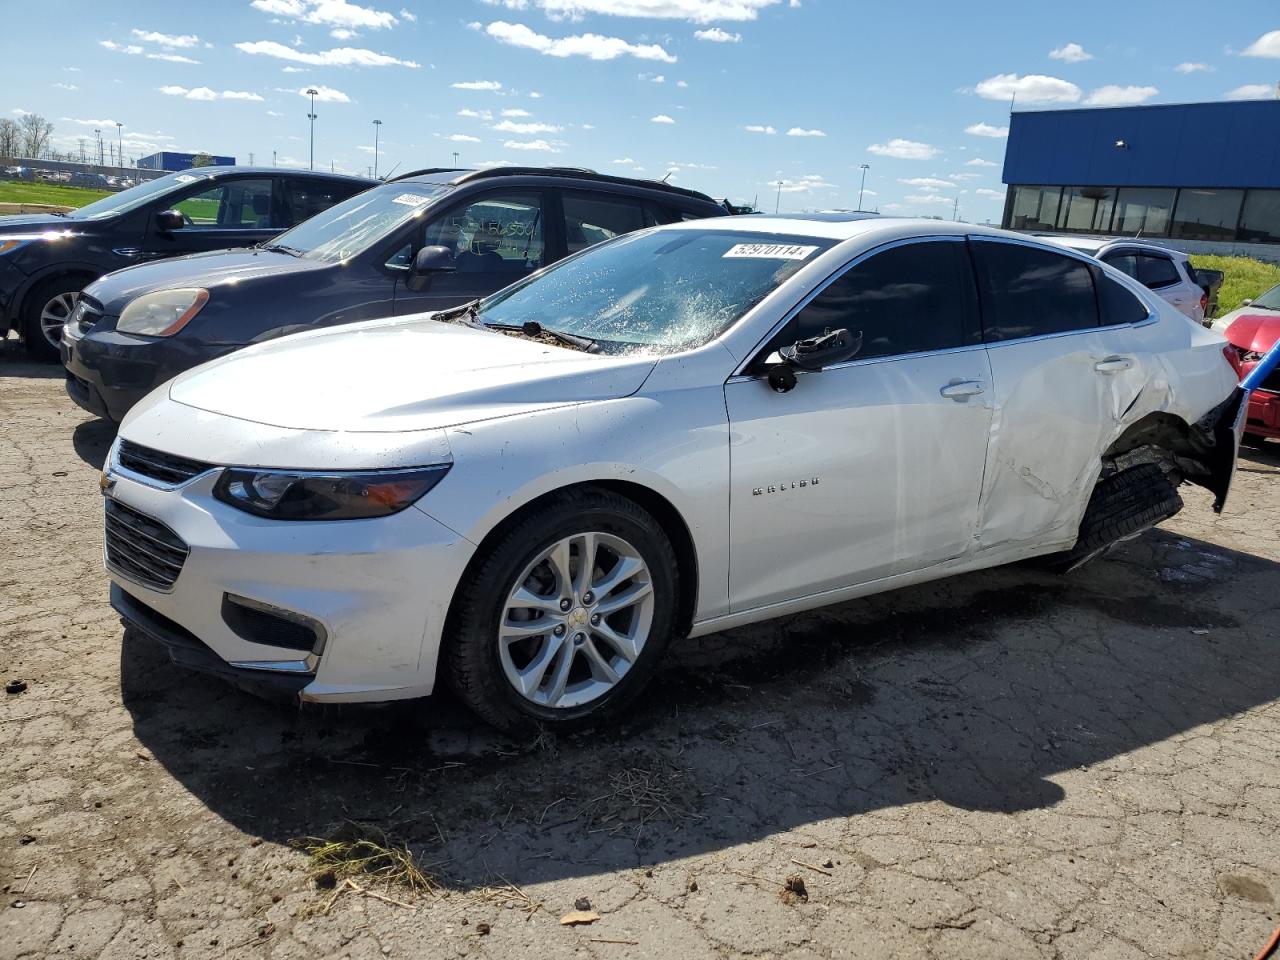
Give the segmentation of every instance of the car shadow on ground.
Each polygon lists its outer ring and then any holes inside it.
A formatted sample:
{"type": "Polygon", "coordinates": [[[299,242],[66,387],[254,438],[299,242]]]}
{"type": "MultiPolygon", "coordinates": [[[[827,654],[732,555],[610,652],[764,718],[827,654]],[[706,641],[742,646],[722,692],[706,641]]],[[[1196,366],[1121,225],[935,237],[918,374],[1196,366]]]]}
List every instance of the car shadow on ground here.
{"type": "Polygon", "coordinates": [[[139,740],[198,800],[248,834],[278,843],[326,832],[345,819],[373,822],[464,888],[502,879],[521,884],[651,865],[733,847],[815,822],[934,800],[967,810],[1005,812],[1044,808],[1069,799],[1054,774],[1113,761],[1125,754],[1280,697],[1280,666],[1266,630],[1249,617],[1273,604],[1279,564],[1154,530],[1068,577],[1055,578],[1021,566],[976,573],[683,643],[635,711],[621,724],[557,741],[531,728],[523,743],[499,738],[446,696],[387,707],[284,708],[264,703],[203,677],[180,671],[146,638],[127,635],[122,650],[122,694],[139,740]]]}
{"type": "Polygon", "coordinates": [[[111,445],[114,441],[119,426],[112,421],[104,419],[92,419],[79,423],[73,431],[72,442],[74,450],[83,462],[97,469],[102,469],[111,445]]]}
{"type": "Polygon", "coordinates": [[[34,360],[26,351],[22,343],[15,337],[0,337],[0,378],[10,377],[32,379],[61,379],[65,376],[64,369],[58,362],[34,360]]]}

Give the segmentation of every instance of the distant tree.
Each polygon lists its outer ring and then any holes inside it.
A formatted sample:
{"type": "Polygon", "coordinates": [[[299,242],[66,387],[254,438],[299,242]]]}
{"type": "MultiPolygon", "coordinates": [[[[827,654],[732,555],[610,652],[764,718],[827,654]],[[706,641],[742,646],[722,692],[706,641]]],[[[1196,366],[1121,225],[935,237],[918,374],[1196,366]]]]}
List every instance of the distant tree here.
{"type": "Polygon", "coordinates": [[[21,136],[18,124],[15,120],[8,118],[0,118],[0,156],[7,157],[18,157],[20,150],[21,136]]]}
{"type": "Polygon", "coordinates": [[[47,150],[53,129],[53,124],[38,114],[29,113],[19,117],[18,124],[21,136],[21,145],[23,152],[23,156],[30,158],[39,158],[47,150]]]}
{"type": "Polygon", "coordinates": [[[202,152],[194,155],[192,163],[192,167],[203,167],[213,165],[213,158],[209,153],[202,152]]]}

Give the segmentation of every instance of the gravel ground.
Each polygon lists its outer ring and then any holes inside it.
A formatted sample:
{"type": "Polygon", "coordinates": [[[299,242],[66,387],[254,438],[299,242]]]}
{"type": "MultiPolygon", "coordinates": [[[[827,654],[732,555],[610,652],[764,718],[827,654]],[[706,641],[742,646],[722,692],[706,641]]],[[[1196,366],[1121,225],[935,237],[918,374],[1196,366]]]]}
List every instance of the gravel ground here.
{"type": "Polygon", "coordinates": [[[1245,452],[1228,514],[1215,518],[1203,491],[1184,487],[1184,514],[1067,578],[1016,567],[975,574],[685,643],[627,725],[567,740],[502,741],[447,699],[377,708],[288,709],[174,668],[148,640],[124,635],[107,602],[95,477],[113,433],[64,398],[59,369],[25,363],[12,340],[0,348],[0,672],[30,685],[0,700],[0,957],[559,957],[1012,958],[1252,957],[1276,925],[1280,874],[1280,673],[1274,621],[1280,590],[1280,444],[1245,452]],[[346,821],[372,824],[409,849],[441,887],[424,895],[364,877],[324,890],[295,838],[332,835],[346,821]],[[559,921],[584,896],[600,920],[576,927],[559,921]]]}

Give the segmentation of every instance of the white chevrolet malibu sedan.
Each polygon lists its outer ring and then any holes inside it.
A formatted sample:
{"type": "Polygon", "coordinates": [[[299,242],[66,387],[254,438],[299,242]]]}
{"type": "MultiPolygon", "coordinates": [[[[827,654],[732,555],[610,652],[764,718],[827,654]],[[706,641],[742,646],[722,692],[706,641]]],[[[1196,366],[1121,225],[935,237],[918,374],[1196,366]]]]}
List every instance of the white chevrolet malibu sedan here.
{"type": "MultiPolygon", "coordinates": [[[[929,220],[732,217],[666,226],[609,240],[473,305],[450,312],[373,321],[270,341],[188,372],[151,394],[126,417],[105,469],[105,557],[115,606],[128,623],[166,644],[176,662],[307,701],[370,701],[427,696],[442,676],[480,716],[508,731],[577,726],[613,715],[645,689],[673,638],[694,636],[967,571],[1036,557],[1065,570],[1179,510],[1183,480],[1226,496],[1234,467],[1239,401],[1223,341],[1120,272],[1074,252],[998,230],[929,220]]],[[[436,258],[428,247],[416,259],[427,283],[436,258]]]]}

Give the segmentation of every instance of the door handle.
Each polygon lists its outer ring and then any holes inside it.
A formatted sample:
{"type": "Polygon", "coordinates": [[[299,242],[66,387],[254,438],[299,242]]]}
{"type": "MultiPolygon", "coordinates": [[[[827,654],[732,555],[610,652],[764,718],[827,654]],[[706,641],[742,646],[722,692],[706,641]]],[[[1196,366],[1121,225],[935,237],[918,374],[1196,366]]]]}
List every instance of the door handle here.
{"type": "Polygon", "coordinates": [[[950,383],[942,387],[939,392],[942,397],[959,401],[963,401],[972,396],[978,395],[984,392],[986,386],[980,381],[959,381],[950,383]]]}
{"type": "Polygon", "coordinates": [[[1120,372],[1131,368],[1134,365],[1132,359],[1124,357],[1114,356],[1095,362],[1094,369],[1099,372],[1108,374],[1120,372]]]}

